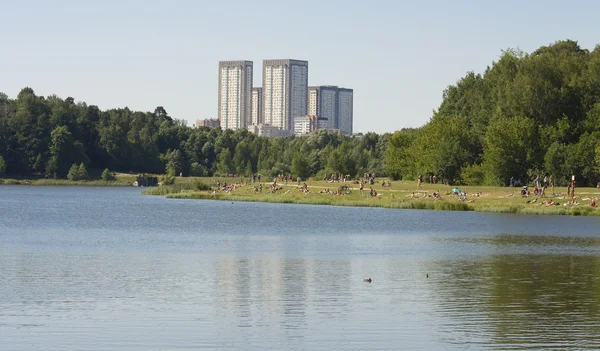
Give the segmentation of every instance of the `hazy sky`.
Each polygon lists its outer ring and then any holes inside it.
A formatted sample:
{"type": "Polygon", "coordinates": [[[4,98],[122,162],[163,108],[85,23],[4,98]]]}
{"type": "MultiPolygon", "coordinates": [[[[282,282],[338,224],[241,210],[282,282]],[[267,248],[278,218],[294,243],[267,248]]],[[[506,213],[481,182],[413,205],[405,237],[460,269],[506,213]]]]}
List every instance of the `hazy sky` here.
{"type": "Polygon", "coordinates": [[[14,99],[22,87],[29,86],[39,95],[71,96],[104,109],[127,106],[134,110],[152,111],[161,104],[172,117],[188,120],[189,126],[198,118],[217,117],[218,60],[252,60],[255,66],[254,86],[262,86],[262,59],[290,58],[309,60],[309,85],[337,85],[354,89],[354,131],[390,132],[405,127],[416,127],[426,123],[440,104],[443,90],[469,71],[481,72],[506,49],[519,47],[527,52],[561,39],[576,39],[582,47],[592,50],[600,40],[599,1],[593,1],[390,1],[259,1],[133,1],[3,1],[0,7],[0,90],[14,99]]]}

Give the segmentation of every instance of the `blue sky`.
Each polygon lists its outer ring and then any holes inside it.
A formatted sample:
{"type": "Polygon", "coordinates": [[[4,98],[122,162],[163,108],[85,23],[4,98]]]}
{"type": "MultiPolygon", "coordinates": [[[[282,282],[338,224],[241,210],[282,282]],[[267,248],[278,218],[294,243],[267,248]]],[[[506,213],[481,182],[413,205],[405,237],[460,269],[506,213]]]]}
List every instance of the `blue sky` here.
{"type": "Polygon", "coordinates": [[[189,126],[198,118],[216,117],[218,61],[243,59],[255,62],[254,86],[262,85],[261,68],[263,59],[288,58],[309,60],[309,85],[338,85],[354,89],[354,131],[390,132],[405,127],[416,127],[426,123],[440,104],[443,90],[469,71],[481,72],[506,49],[518,47],[527,52],[561,39],[576,39],[582,47],[592,50],[599,41],[600,23],[597,19],[600,2],[590,1],[367,1],[307,0],[291,2],[279,1],[139,1],[135,0],[105,1],[4,1],[1,7],[3,14],[0,19],[0,91],[14,98],[23,87],[30,86],[39,95],[71,96],[104,109],[127,106],[134,110],[152,111],[161,104],[172,117],[188,120],[189,126]]]}

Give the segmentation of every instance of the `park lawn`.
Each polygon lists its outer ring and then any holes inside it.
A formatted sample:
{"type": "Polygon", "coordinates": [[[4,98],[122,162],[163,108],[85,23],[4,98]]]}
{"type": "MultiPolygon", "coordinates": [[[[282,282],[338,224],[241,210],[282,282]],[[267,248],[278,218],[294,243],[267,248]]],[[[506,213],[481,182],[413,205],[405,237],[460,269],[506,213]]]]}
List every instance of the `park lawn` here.
{"type": "MultiPolygon", "coordinates": [[[[233,201],[242,201],[303,204],[412,209],[429,209],[529,214],[574,215],[600,215],[600,209],[588,206],[592,199],[600,196],[600,192],[594,188],[576,188],[576,200],[579,205],[573,206],[562,206],[570,199],[564,199],[565,187],[555,188],[555,195],[549,194],[544,198],[537,199],[535,203],[526,203],[535,199],[535,195],[523,199],[520,194],[520,188],[477,186],[459,186],[460,190],[467,193],[467,201],[460,201],[458,197],[451,194],[453,187],[441,184],[423,184],[419,190],[415,182],[391,181],[391,187],[384,187],[380,184],[383,179],[378,179],[378,183],[372,186],[379,194],[375,197],[368,196],[370,186],[366,185],[362,196],[358,184],[344,183],[333,183],[312,180],[306,181],[310,193],[305,194],[298,190],[296,182],[289,182],[287,186],[283,185],[284,189],[275,193],[270,193],[268,183],[263,183],[263,192],[254,192],[254,185],[250,184],[242,187],[231,193],[215,193],[208,191],[183,190],[167,194],[168,198],[191,199],[207,199],[233,201]],[[348,185],[352,187],[349,193],[341,196],[319,193],[326,188],[333,192],[342,185],[348,185]],[[548,198],[560,205],[546,206],[542,202],[548,198]],[[435,192],[440,192],[441,200],[434,200],[431,195],[435,192]]],[[[192,182],[199,180],[216,188],[216,180],[229,183],[239,181],[239,178],[179,178],[175,183],[192,182]]]]}

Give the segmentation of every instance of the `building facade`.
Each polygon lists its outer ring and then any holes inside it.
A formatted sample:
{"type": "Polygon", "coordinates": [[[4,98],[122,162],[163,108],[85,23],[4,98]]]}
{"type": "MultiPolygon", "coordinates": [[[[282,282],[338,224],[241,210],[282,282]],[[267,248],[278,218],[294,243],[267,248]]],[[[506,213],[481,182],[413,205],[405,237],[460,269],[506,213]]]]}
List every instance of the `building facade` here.
{"type": "Polygon", "coordinates": [[[262,124],[262,88],[258,87],[252,89],[252,97],[251,118],[251,125],[255,125],[262,124]]]}
{"type": "Polygon", "coordinates": [[[293,118],[305,116],[308,111],[308,61],[284,59],[286,60],[263,60],[263,84],[262,91],[263,95],[262,104],[262,123],[273,126],[276,126],[283,130],[293,131],[293,118]]]}
{"type": "Polygon", "coordinates": [[[253,79],[253,63],[250,61],[219,61],[219,69],[218,118],[222,129],[245,129],[251,122],[251,115],[252,103],[251,99],[253,79]]]}
{"type": "Polygon", "coordinates": [[[337,117],[338,123],[337,128],[344,134],[348,135],[352,135],[353,131],[353,89],[340,88],[338,92],[338,98],[337,117]]]}
{"type": "Polygon", "coordinates": [[[319,92],[319,87],[317,86],[309,86],[308,89],[308,94],[309,98],[308,105],[308,110],[307,114],[310,115],[318,115],[319,106],[318,102],[319,92]]]}
{"type": "Polygon", "coordinates": [[[213,128],[221,126],[219,120],[214,118],[209,118],[211,119],[202,119],[196,120],[195,128],[206,127],[213,128]]]}
{"type": "Polygon", "coordinates": [[[336,86],[311,86],[309,89],[309,115],[313,114],[318,117],[318,129],[340,130],[343,133],[349,135],[352,133],[353,119],[353,89],[340,88],[336,86]]]}
{"type": "Polygon", "coordinates": [[[309,115],[302,117],[294,117],[294,135],[300,136],[309,134],[318,129],[318,117],[315,115],[309,115]]]}
{"type": "Polygon", "coordinates": [[[275,138],[291,136],[291,132],[286,130],[282,130],[280,127],[263,124],[258,124],[256,125],[251,125],[247,127],[248,131],[258,136],[275,138]]]}

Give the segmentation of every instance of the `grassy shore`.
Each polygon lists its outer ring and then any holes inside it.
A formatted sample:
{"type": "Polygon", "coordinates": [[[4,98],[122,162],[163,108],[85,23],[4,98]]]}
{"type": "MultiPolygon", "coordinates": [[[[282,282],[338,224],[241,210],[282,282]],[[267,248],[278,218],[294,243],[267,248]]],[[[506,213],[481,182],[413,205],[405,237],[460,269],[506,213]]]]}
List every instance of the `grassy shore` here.
{"type": "Polygon", "coordinates": [[[99,179],[99,174],[96,179],[76,181],[65,179],[48,179],[34,176],[28,177],[22,177],[0,178],[0,185],[22,185],[45,186],[99,186],[120,187],[131,186],[135,180],[135,175],[125,174],[117,174],[116,180],[110,181],[106,181],[99,179]]]}
{"type": "MultiPolygon", "coordinates": [[[[401,209],[424,209],[524,214],[555,215],[600,215],[600,209],[589,206],[591,200],[600,196],[600,192],[595,188],[576,188],[576,205],[563,206],[571,199],[565,199],[566,187],[555,188],[554,192],[549,188],[545,197],[536,199],[533,195],[527,198],[521,197],[519,188],[471,186],[459,186],[460,190],[467,193],[467,199],[462,201],[451,192],[452,187],[440,184],[423,184],[419,190],[415,182],[392,181],[390,187],[383,187],[380,182],[384,179],[378,179],[378,184],[372,185],[379,195],[374,197],[368,196],[370,186],[366,186],[361,196],[358,184],[344,183],[330,183],[322,181],[307,181],[309,193],[305,194],[298,189],[296,182],[283,185],[283,189],[272,194],[267,183],[263,183],[263,192],[254,192],[254,185],[243,186],[230,193],[207,191],[197,191],[191,186],[179,186],[151,189],[144,193],[154,195],[165,195],[169,198],[261,202],[345,206],[394,208],[401,209]],[[340,196],[323,193],[327,188],[334,193],[342,185],[348,185],[353,188],[340,196]],[[441,193],[441,199],[434,200],[432,195],[435,191],[441,193]],[[548,199],[556,204],[547,206],[543,203],[548,199]]],[[[200,180],[216,189],[216,178],[204,178],[200,180]]],[[[220,178],[221,182],[232,183],[240,179],[220,178]]],[[[187,178],[177,179],[180,184],[187,178]]],[[[192,180],[197,182],[198,178],[192,180]]]]}

